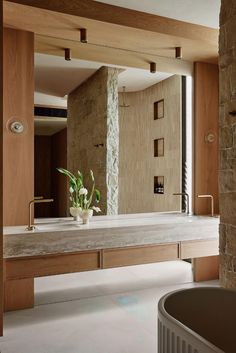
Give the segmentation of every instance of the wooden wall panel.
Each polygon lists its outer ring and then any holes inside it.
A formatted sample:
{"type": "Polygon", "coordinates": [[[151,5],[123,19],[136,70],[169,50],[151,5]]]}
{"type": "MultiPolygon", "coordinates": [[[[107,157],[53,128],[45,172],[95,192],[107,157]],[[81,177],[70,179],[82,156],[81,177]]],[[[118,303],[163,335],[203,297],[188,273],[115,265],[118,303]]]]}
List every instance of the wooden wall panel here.
{"type": "Polygon", "coordinates": [[[4,190],[3,194],[4,204],[4,225],[23,225],[28,223],[28,204],[34,195],[34,170],[33,166],[34,162],[34,133],[33,114],[34,92],[34,37],[33,33],[9,29],[4,29],[4,71],[3,75],[4,87],[4,92],[3,96],[4,102],[3,111],[4,109],[3,120],[4,127],[3,136],[3,154],[4,172],[3,176],[4,190]],[[8,124],[12,120],[17,120],[22,121],[25,126],[25,131],[21,134],[15,134],[9,131],[8,124]]]}
{"type": "Polygon", "coordinates": [[[197,198],[197,194],[210,194],[214,196],[215,206],[215,213],[219,213],[218,173],[218,127],[219,105],[219,71],[217,65],[202,63],[195,63],[195,129],[194,139],[195,137],[195,171],[194,176],[195,200],[194,204],[195,214],[210,214],[210,199],[201,199],[197,198]],[[211,143],[205,141],[205,136],[209,133],[213,133],[215,137],[215,141],[211,143]]]}
{"type": "Polygon", "coordinates": [[[54,200],[53,205],[52,211],[53,209],[53,217],[63,217],[67,216],[68,195],[67,192],[67,181],[66,177],[58,172],[57,169],[59,167],[67,168],[67,129],[64,129],[59,132],[55,134],[51,137],[52,139],[51,144],[52,142],[52,168],[51,172],[52,176],[51,185],[52,197],[54,200]]]}

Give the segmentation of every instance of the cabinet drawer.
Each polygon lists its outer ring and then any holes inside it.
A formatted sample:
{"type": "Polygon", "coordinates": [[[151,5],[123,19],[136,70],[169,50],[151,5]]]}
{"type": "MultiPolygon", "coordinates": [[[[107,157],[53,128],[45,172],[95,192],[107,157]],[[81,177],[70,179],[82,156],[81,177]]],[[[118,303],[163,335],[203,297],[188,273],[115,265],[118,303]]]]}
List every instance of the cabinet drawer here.
{"type": "Polygon", "coordinates": [[[181,259],[194,258],[203,257],[214,256],[219,254],[219,241],[218,239],[214,239],[212,240],[207,240],[191,241],[187,241],[181,242],[181,249],[180,253],[181,255],[181,259]]]}
{"type": "Polygon", "coordinates": [[[157,245],[143,246],[131,247],[120,249],[122,248],[114,249],[107,249],[103,251],[103,268],[109,268],[116,267],[133,265],[158,262],[170,260],[174,260],[178,259],[178,243],[172,244],[157,245]]]}
{"type": "Polygon", "coordinates": [[[6,279],[16,279],[33,277],[37,277],[61,274],[77,272],[83,271],[94,270],[100,268],[100,251],[92,251],[90,252],[85,252],[70,254],[46,255],[42,256],[17,259],[11,259],[5,260],[5,267],[6,279]]]}

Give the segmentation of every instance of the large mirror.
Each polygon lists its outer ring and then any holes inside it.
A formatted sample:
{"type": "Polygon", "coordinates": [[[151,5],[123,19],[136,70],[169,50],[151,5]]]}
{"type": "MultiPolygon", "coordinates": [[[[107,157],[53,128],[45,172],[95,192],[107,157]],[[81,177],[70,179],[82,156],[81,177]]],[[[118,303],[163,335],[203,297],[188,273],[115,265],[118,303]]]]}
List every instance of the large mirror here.
{"type": "Polygon", "coordinates": [[[147,70],[128,67],[121,67],[90,61],[76,59],[66,60],[61,56],[41,54],[35,53],[35,195],[54,199],[53,204],[35,205],[35,217],[63,217],[68,215],[68,186],[65,176],[59,174],[56,168],[60,167],[67,168],[74,172],[78,169],[84,173],[86,183],[89,170],[93,170],[97,187],[101,192],[101,204],[102,214],[115,214],[182,211],[187,209],[186,199],[173,193],[189,193],[191,208],[191,182],[192,176],[191,158],[192,82],[191,78],[174,73],[160,72],[151,73],[147,70]],[[186,141],[190,147],[186,150],[186,141]]]}

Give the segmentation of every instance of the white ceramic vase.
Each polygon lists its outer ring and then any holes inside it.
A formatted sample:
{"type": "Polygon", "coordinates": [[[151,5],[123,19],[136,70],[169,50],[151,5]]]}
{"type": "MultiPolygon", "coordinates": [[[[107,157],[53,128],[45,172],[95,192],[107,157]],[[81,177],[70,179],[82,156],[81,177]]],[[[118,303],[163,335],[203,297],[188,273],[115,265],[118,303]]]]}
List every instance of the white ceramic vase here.
{"type": "Polygon", "coordinates": [[[84,210],[80,209],[79,215],[82,220],[83,224],[88,224],[89,222],[89,221],[93,215],[93,209],[84,210]]]}
{"type": "Polygon", "coordinates": [[[74,216],[74,219],[75,221],[79,221],[80,217],[81,208],[75,207],[70,207],[70,213],[73,218],[74,216]]]}

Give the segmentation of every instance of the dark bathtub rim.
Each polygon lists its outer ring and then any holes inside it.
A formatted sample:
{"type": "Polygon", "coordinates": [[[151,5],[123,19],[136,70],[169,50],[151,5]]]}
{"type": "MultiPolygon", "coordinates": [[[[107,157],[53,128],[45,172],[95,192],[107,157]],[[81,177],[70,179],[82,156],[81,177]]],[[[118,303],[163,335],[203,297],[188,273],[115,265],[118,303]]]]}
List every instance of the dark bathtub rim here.
{"type": "Polygon", "coordinates": [[[158,303],[158,317],[159,319],[159,314],[168,320],[174,325],[178,327],[185,332],[190,334],[198,340],[202,342],[207,346],[212,349],[214,349],[215,353],[225,353],[225,352],[207,340],[202,336],[197,333],[172,316],[166,311],[165,306],[166,299],[177,293],[184,292],[198,291],[209,290],[214,290],[212,289],[219,291],[235,292],[235,290],[212,286],[203,286],[201,287],[196,287],[184,289],[180,289],[172,291],[168,293],[161,297],[158,303]]]}

